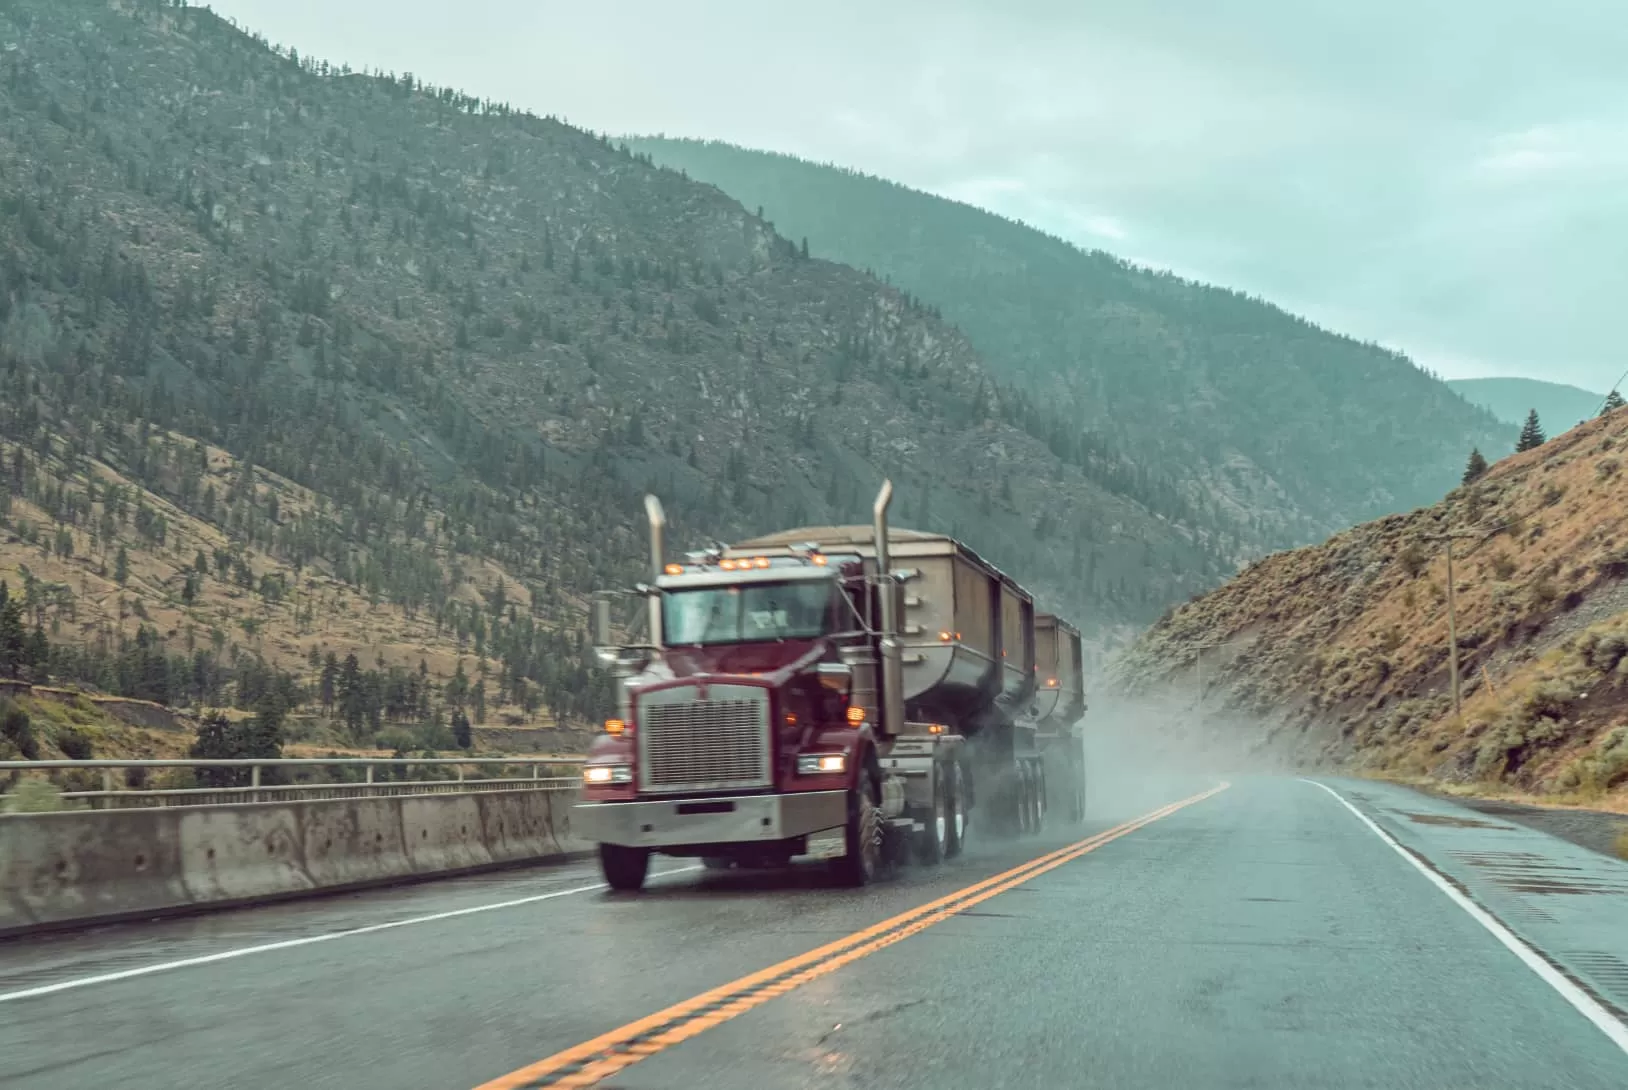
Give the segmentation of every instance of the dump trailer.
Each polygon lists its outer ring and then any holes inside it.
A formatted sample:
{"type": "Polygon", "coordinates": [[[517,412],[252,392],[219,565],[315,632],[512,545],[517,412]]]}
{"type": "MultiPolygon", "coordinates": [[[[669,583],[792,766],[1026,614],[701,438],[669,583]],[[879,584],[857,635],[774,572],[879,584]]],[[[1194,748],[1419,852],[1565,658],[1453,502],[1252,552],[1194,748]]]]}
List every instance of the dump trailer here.
{"type": "Polygon", "coordinates": [[[661,503],[647,496],[653,576],[632,591],[595,595],[591,624],[596,651],[617,678],[619,709],[590,747],[572,820],[574,834],[596,843],[606,882],[618,891],[642,888],[652,853],[701,858],[708,868],[784,865],[803,855],[826,859],[844,884],[863,885],[908,856],[927,864],[959,854],[974,823],[998,835],[1033,835],[1053,811],[1069,822],[1084,819],[1084,765],[1076,720],[1085,712],[1078,630],[1050,614],[1036,615],[1034,600],[1021,586],[952,537],[889,527],[890,482],[883,482],[870,526],[805,527],[667,559],[661,503]],[[613,639],[613,602],[643,599],[646,640],[622,643],[613,639]]]}
{"type": "Polygon", "coordinates": [[[1085,800],[1085,760],[1082,718],[1086,710],[1083,650],[1079,629],[1054,615],[1038,615],[1035,622],[1036,637],[1037,683],[1034,700],[1020,728],[1033,724],[1035,746],[1044,756],[1049,806],[1065,814],[1071,822],[1083,819],[1085,800]]]}

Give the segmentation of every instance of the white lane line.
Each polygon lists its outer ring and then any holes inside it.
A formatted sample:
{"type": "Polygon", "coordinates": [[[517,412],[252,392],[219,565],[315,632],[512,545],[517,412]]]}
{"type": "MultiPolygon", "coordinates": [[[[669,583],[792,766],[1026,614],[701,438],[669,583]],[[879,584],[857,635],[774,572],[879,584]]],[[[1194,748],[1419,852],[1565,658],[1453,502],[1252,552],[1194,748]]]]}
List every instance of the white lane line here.
{"type": "Polygon", "coordinates": [[[1315,785],[1334,797],[1380,838],[1437,887],[1442,892],[1493,935],[1539,977],[1618,1046],[1624,1053],[1628,1053],[1628,1027],[1601,1004],[1568,979],[1535,950],[1441,876],[1423,863],[1337,791],[1318,781],[1302,778],[1302,782],[1315,785]]]}
{"type": "MultiPolygon", "coordinates": [[[[524,906],[563,897],[608,888],[604,882],[587,885],[495,903],[480,905],[400,920],[222,951],[216,953],[68,980],[32,988],[0,994],[0,1003],[37,997],[89,986],[116,982],[166,971],[192,967],[362,935],[493,911],[524,906]]],[[[699,864],[650,874],[653,879],[701,869],[699,864]]]]}

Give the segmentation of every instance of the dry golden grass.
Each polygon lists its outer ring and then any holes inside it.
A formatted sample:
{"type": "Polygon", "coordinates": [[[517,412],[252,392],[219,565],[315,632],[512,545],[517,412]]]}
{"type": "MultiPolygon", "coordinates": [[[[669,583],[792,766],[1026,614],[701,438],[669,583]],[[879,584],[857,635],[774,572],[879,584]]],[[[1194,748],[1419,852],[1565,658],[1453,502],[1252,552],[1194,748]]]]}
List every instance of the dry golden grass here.
{"type": "MultiPolygon", "coordinates": [[[[47,628],[54,640],[88,642],[122,633],[130,637],[141,624],[150,624],[175,648],[240,647],[303,677],[309,676],[308,655],[313,647],[341,658],[353,651],[367,668],[379,663],[415,669],[421,661],[438,681],[452,677],[460,661],[473,672],[474,651],[447,632],[437,636],[431,616],[409,617],[404,610],[386,603],[374,603],[319,568],[296,575],[290,566],[250,550],[243,554],[256,585],[265,574],[281,575],[290,590],[282,602],[268,603],[253,591],[208,574],[190,605],[181,599],[187,573],[201,551],[212,565],[216,550],[231,551],[233,542],[221,528],[189,514],[156,495],[140,488],[99,462],[91,469],[100,487],[116,483],[166,518],[165,544],[147,544],[127,525],[113,541],[97,541],[82,528],[72,528],[73,556],[60,558],[52,549],[57,528],[43,511],[18,497],[12,500],[9,530],[0,530],[0,576],[19,592],[26,572],[45,584],[64,588],[72,597],[71,604],[45,609],[47,628]],[[128,578],[122,587],[113,580],[120,545],[128,552],[128,578]],[[38,528],[39,542],[33,546],[20,540],[16,528],[24,522],[38,528]]],[[[531,604],[525,587],[496,564],[467,562],[457,598],[475,605],[483,601],[481,592],[503,578],[510,600],[523,610],[531,604]]],[[[315,507],[318,499],[307,490],[257,467],[256,491],[263,498],[275,492],[285,521],[315,507]]],[[[240,471],[236,461],[218,448],[208,448],[209,473],[204,482],[222,496],[240,471]]],[[[99,523],[102,504],[89,523],[99,523]]],[[[190,438],[171,437],[190,447],[190,438]]]]}
{"type": "Polygon", "coordinates": [[[1618,467],[1628,458],[1628,411],[1619,411],[1496,464],[1486,476],[1430,508],[1365,524],[1319,545],[1266,557],[1223,587],[1181,608],[1152,630],[1118,667],[1118,679],[1130,689],[1192,680],[1195,644],[1221,645],[1205,653],[1206,672],[1227,679],[1239,711],[1262,714],[1282,710],[1324,743],[1324,755],[1379,774],[1471,785],[1478,794],[1502,787],[1548,802],[1563,799],[1600,808],[1628,806],[1628,671],[1589,650],[1598,642],[1628,639],[1628,475],[1618,467]],[[1453,717],[1449,695],[1446,549],[1440,533],[1493,530],[1497,533],[1455,542],[1453,572],[1464,698],[1462,721],[1453,717]]]}

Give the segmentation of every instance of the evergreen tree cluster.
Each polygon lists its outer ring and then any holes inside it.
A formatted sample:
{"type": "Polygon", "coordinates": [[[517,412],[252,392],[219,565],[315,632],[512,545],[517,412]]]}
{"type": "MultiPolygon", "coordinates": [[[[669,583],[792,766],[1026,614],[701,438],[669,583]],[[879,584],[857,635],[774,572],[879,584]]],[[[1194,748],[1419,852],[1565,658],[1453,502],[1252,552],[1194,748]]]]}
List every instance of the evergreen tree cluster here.
{"type": "Polygon", "coordinates": [[[1548,439],[1541,425],[1536,409],[1531,409],[1517,440],[1515,449],[1517,453],[1528,451],[1543,445],[1548,439]]]}

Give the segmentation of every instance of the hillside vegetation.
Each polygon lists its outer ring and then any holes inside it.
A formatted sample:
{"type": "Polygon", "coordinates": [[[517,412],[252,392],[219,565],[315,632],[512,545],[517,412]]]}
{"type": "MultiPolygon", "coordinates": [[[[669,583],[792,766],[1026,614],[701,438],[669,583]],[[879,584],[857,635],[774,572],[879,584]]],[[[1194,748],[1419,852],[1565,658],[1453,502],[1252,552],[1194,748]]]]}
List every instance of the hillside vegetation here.
{"type": "Polygon", "coordinates": [[[403,75],[362,74],[264,43],[208,12],[163,0],[12,0],[0,15],[0,347],[0,567],[24,633],[0,662],[0,674],[84,684],[199,710],[231,705],[281,729],[302,707],[332,717],[337,744],[444,741],[461,718],[513,727],[584,723],[603,713],[608,686],[583,643],[584,593],[633,581],[645,564],[640,494],[653,487],[668,502],[675,548],[784,526],[862,520],[884,474],[898,484],[897,522],[958,534],[1096,636],[1127,631],[1229,571],[1236,545],[1203,528],[1189,504],[1038,399],[1004,388],[961,334],[912,296],[843,265],[816,259],[730,198],[567,125],[403,75]]]}
{"type": "Polygon", "coordinates": [[[1201,651],[1205,703],[1236,723],[1263,724],[1260,745],[1304,759],[1434,779],[1628,804],[1628,409],[1619,409],[1526,452],[1505,459],[1431,508],[1362,525],[1323,544],[1266,557],[1225,585],[1171,612],[1114,665],[1116,686],[1132,696],[1173,689],[1192,693],[1201,651]],[[1445,537],[1448,532],[1467,536],[1455,539],[1453,580],[1463,699],[1462,724],[1453,717],[1450,688],[1445,537]]]}
{"type": "Polygon", "coordinates": [[[1220,535],[1238,554],[1312,541],[1362,520],[1436,501],[1449,489],[1472,446],[1491,453],[1512,450],[1516,431],[1458,397],[1446,385],[1393,352],[1334,335],[1257,299],[1133,266],[1104,252],[1089,252],[991,213],[848,170],[713,142],[638,138],[631,146],[762,211],[786,235],[806,239],[811,253],[872,270],[933,305],[967,334],[997,376],[1067,418],[1084,422],[1104,449],[1118,452],[1134,469],[1139,495],[1179,495],[1197,524],[1220,535]]]}

